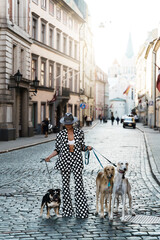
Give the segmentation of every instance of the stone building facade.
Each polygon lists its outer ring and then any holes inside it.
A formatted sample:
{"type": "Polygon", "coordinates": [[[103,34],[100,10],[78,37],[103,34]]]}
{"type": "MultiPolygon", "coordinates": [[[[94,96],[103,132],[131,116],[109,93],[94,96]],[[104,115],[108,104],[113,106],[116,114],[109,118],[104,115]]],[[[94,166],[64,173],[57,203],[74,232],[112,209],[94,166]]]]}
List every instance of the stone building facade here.
{"type": "Polygon", "coordinates": [[[12,140],[20,136],[28,136],[32,135],[33,131],[31,120],[31,115],[29,115],[29,90],[31,81],[30,80],[30,49],[32,42],[29,35],[30,27],[30,0],[15,1],[11,0],[7,0],[5,1],[0,1],[0,48],[1,52],[0,57],[0,140],[12,140]],[[18,86],[15,75],[19,69],[22,75],[21,81],[18,86]]]}
{"type": "Polygon", "coordinates": [[[158,67],[160,67],[160,29],[156,28],[154,29],[148,33],[148,37],[147,38],[142,45],[138,53],[136,65],[137,69],[136,86],[136,100],[137,112],[142,123],[149,126],[153,128],[160,128],[160,93],[156,86],[157,82],[158,72],[158,67]]]}
{"type": "Polygon", "coordinates": [[[84,22],[81,14],[73,0],[69,2],[72,3],[72,7],[65,1],[60,1],[46,0],[40,1],[36,0],[32,0],[31,5],[31,30],[30,34],[32,37],[33,43],[31,47],[31,63],[32,68],[31,71],[32,75],[31,78],[34,79],[36,75],[40,81],[40,85],[36,96],[31,95],[33,106],[32,110],[33,116],[32,120],[34,128],[40,129],[40,125],[44,118],[46,117],[50,118],[51,123],[55,126],[59,126],[59,120],[65,112],[72,112],[74,116],[79,116],[79,73],[80,69],[79,56],[79,30],[81,25],[84,22]]]}

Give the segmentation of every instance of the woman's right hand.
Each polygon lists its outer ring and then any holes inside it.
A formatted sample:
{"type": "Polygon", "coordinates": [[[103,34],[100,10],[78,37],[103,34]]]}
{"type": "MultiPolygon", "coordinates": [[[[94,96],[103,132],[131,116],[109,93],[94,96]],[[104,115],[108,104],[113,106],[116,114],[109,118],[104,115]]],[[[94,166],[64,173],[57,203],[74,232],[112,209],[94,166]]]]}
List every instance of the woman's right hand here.
{"type": "Polygon", "coordinates": [[[46,158],[45,159],[46,162],[50,162],[50,158],[48,157],[46,158]]]}

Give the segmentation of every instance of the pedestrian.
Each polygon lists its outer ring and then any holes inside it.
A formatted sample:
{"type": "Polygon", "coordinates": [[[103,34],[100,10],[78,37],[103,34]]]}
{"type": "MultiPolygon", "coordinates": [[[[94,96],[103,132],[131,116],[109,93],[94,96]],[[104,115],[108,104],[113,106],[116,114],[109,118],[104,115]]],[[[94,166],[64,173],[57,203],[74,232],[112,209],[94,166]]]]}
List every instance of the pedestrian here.
{"type": "Polygon", "coordinates": [[[114,121],[115,119],[113,115],[111,117],[112,126],[114,123],[114,121]]]}
{"type": "Polygon", "coordinates": [[[100,114],[99,118],[100,120],[100,122],[101,124],[103,119],[102,114],[100,114]]]}
{"type": "Polygon", "coordinates": [[[48,128],[49,122],[48,118],[45,118],[42,122],[43,133],[45,133],[45,138],[49,137],[48,136],[48,128]]]}
{"type": "Polygon", "coordinates": [[[117,115],[116,122],[117,120],[117,125],[119,125],[119,121],[120,121],[119,117],[117,115]]]}
{"type": "Polygon", "coordinates": [[[70,113],[66,113],[63,118],[60,119],[60,123],[64,125],[65,129],[61,130],[57,135],[55,145],[55,149],[52,154],[48,156],[45,160],[47,163],[54,156],[58,155],[58,159],[56,163],[55,168],[61,171],[62,179],[62,188],[63,202],[62,217],[69,217],[73,216],[74,212],[72,205],[71,197],[70,192],[70,178],[71,172],[73,172],[75,183],[75,193],[76,215],[77,218],[84,218],[88,217],[88,206],[83,184],[82,172],[83,168],[83,164],[82,151],[92,150],[92,146],[86,146],[84,140],[84,132],[77,128],[73,128],[73,124],[79,120],[70,113]]]}

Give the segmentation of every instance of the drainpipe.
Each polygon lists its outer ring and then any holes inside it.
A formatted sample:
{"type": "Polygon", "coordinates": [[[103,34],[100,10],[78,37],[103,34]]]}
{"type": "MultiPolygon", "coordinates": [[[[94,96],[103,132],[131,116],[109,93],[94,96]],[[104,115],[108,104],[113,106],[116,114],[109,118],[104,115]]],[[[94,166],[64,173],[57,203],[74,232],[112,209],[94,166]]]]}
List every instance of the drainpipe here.
{"type": "Polygon", "coordinates": [[[156,127],[156,53],[157,52],[153,51],[153,125],[155,129],[156,127]]]}

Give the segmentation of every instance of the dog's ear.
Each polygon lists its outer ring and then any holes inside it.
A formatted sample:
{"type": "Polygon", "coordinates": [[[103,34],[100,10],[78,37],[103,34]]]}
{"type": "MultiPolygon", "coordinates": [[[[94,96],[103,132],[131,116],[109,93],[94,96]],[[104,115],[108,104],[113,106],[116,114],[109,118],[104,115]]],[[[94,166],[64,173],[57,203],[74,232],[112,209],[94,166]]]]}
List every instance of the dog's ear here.
{"type": "Polygon", "coordinates": [[[46,192],[49,193],[50,193],[54,190],[52,189],[50,189],[46,192]]]}
{"type": "Polygon", "coordinates": [[[115,175],[115,167],[112,167],[113,174],[113,178],[115,175]]]}

